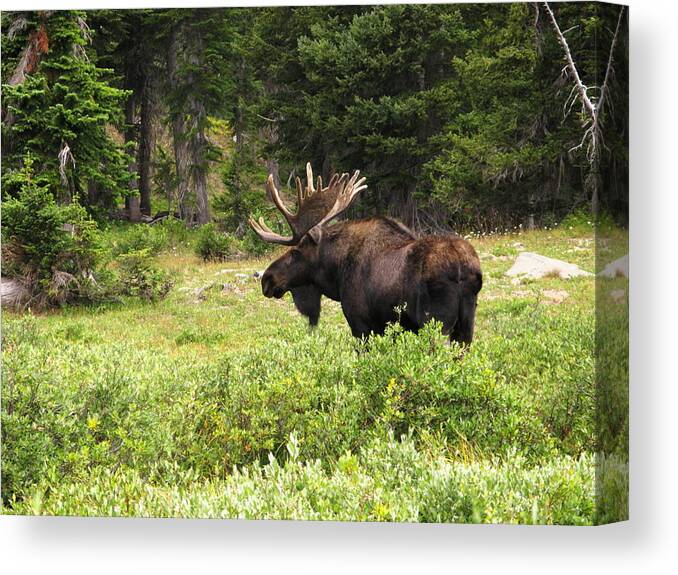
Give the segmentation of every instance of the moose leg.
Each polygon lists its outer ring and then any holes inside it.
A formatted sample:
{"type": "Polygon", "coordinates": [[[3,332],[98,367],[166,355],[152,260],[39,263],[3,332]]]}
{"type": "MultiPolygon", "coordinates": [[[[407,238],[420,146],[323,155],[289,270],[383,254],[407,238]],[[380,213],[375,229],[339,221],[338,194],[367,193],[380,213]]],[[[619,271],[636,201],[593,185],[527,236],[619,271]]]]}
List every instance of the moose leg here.
{"type": "Polygon", "coordinates": [[[372,331],[371,327],[366,319],[367,316],[359,313],[353,309],[353,306],[348,304],[344,301],[342,301],[342,310],[349,326],[354,337],[365,339],[369,336],[372,331]]]}
{"type": "Polygon", "coordinates": [[[373,332],[367,323],[356,318],[350,319],[346,317],[354,337],[365,339],[373,332]]]}
{"type": "Polygon", "coordinates": [[[460,290],[457,282],[437,281],[429,281],[427,287],[427,297],[426,302],[422,309],[422,317],[424,322],[433,319],[440,321],[443,325],[442,331],[444,335],[449,336],[450,340],[456,340],[455,333],[459,318],[459,312],[460,290]]]}
{"type": "Polygon", "coordinates": [[[321,309],[321,292],[313,285],[307,285],[294,288],[291,291],[293,300],[296,308],[301,314],[308,318],[309,324],[311,328],[315,327],[318,322],[321,309]]]}
{"type": "Polygon", "coordinates": [[[459,306],[459,317],[450,336],[450,339],[467,345],[471,343],[473,338],[475,318],[475,314],[477,305],[477,294],[462,296],[459,306]]]}

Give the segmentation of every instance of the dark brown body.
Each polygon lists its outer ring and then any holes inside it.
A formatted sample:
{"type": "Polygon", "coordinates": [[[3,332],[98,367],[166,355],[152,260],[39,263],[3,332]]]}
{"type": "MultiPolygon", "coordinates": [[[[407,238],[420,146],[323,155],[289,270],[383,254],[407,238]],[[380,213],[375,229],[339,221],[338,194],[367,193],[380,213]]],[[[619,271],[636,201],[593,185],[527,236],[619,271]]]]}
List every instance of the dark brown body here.
{"type": "Polygon", "coordinates": [[[357,221],[346,221],[322,228],[316,228],[307,233],[299,243],[270,265],[262,278],[262,290],[267,297],[279,297],[291,290],[296,307],[314,325],[318,322],[321,295],[339,301],[354,336],[363,337],[371,333],[382,334],[388,323],[399,321],[405,329],[416,331],[432,318],[442,321],[444,331],[453,340],[468,344],[472,341],[477,295],[482,286],[482,275],[477,254],[468,242],[456,236],[429,236],[418,239],[405,226],[389,218],[378,217],[357,221]]]}

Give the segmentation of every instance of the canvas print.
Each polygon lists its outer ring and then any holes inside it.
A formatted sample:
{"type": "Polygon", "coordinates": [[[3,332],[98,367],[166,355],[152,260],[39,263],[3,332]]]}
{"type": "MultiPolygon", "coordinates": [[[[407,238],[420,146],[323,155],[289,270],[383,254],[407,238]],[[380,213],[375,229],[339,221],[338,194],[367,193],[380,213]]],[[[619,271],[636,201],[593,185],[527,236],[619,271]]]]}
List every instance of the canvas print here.
{"type": "Polygon", "coordinates": [[[2,12],[2,278],[1,489],[4,514],[135,517],[595,525],[628,519],[628,7],[594,2],[521,3],[505,3],[23,11],[2,12]]]}

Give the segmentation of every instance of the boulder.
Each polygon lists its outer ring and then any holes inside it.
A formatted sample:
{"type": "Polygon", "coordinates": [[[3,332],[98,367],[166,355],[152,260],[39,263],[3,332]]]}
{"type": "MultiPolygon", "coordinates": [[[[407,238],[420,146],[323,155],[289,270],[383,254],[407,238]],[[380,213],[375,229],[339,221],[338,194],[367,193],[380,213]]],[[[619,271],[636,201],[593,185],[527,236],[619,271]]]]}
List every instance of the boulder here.
{"type": "Polygon", "coordinates": [[[626,290],[622,289],[618,289],[610,292],[610,295],[615,302],[618,303],[622,303],[625,301],[626,297],[626,290]]]}
{"type": "Polygon", "coordinates": [[[521,252],[513,265],[504,275],[511,277],[523,277],[537,279],[547,276],[556,275],[563,279],[581,276],[592,276],[593,274],[581,269],[578,265],[530,252],[521,252]]]}
{"type": "Polygon", "coordinates": [[[543,290],[542,293],[545,303],[552,304],[558,304],[562,302],[569,297],[569,293],[564,290],[543,290]]]}
{"type": "Polygon", "coordinates": [[[629,256],[627,254],[608,264],[598,275],[600,277],[614,278],[615,277],[629,277],[629,256]]]}

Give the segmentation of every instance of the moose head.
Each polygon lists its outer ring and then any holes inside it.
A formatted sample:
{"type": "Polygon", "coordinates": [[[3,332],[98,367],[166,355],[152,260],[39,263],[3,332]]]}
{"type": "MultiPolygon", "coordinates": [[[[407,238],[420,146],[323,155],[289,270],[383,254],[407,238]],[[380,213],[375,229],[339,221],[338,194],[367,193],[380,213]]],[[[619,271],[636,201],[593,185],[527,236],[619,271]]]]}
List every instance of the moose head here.
{"type": "Polygon", "coordinates": [[[257,221],[250,217],[249,223],[260,238],[267,242],[284,245],[293,246],[267,268],[262,278],[262,292],[267,297],[281,298],[286,292],[312,283],[312,277],[318,268],[319,248],[323,235],[322,226],[337,217],[345,211],[360,192],[367,187],[364,177],[359,179],[360,171],[355,171],[351,177],[346,173],[333,175],[327,186],[323,187],[322,177],[318,176],[315,188],[313,184],[313,172],[309,162],[306,167],[307,177],[305,189],[299,177],[295,177],[298,201],[297,213],[293,215],[284,204],[274,183],[273,176],[269,176],[266,186],[269,195],[290,226],[293,235],[287,237],[277,234],[270,229],[261,218],[257,221]]]}

